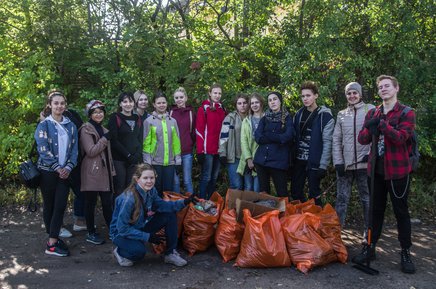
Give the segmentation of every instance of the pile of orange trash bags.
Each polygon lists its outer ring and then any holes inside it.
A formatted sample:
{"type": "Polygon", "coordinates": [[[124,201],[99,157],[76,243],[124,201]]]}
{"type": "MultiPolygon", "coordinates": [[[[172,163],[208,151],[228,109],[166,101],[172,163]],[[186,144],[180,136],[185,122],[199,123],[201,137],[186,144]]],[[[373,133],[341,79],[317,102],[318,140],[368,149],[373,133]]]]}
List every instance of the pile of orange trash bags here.
{"type": "Polygon", "coordinates": [[[301,272],[306,273],[313,268],[337,261],[345,263],[348,256],[346,248],[342,241],[340,233],[341,229],[339,220],[333,207],[329,204],[322,208],[315,205],[313,200],[303,203],[289,203],[286,207],[286,212],[282,213],[275,210],[253,217],[248,210],[244,210],[244,224],[236,222],[236,214],[234,210],[224,209],[219,222],[215,238],[216,245],[225,263],[236,258],[234,266],[245,267],[288,267],[294,264],[301,272]]]}
{"type": "MultiPolygon", "coordinates": [[[[235,259],[234,266],[243,267],[290,267],[292,263],[301,272],[306,273],[315,267],[338,261],[345,264],[348,256],[346,248],[341,239],[341,229],[339,219],[333,207],[329,203],[322,208],[315,205],[314,199],[304,203],[294,202],[286,204],[286,211],[281,213],[277,209],[253,217],[248,209],[243,210],[243,223],[237,222],[235,209],[229,209],[220,195],[215,191],[210,200],[217,205],[217,215],[212,215],[196,209],[192,203],[177,214],[179,234],[182,238],[183,246],[191,256],[198,252],[205,251],[214,243],[225,263],[235,259]]],[[[180,194],[164,192],[164,200],[175,200],[188,197],[180,194]]],[[[165,248],[165,243],[154,247],[156,253],[162,253],[165,248]]],[[[164,234],[163,230],[160,234],[164,234]]]]}

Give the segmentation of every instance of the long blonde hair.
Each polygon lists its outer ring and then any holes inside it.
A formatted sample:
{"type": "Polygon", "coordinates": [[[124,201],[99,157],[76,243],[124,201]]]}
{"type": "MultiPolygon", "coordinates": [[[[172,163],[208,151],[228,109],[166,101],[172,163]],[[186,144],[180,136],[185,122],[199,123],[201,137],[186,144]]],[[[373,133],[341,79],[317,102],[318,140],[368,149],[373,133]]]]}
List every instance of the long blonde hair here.
{"type": "Polygon", "coordinates": [[[135,207],[130,220],[129,221],[130,225],[136,223],[139,218],[140,214],[143,209],[142,203],[142,199],[139,192],[136,187],[137,181],[141,176],[144,171],[150,170],[154,172],[155,178],[157,175],[155,170],[150,164],[144,163],[136,165],[134,174],[133,174],[131,182],[129,186],[127,187],[126,192],[132,192],[134,199],[135,203],[134,207],[135,207]]]}

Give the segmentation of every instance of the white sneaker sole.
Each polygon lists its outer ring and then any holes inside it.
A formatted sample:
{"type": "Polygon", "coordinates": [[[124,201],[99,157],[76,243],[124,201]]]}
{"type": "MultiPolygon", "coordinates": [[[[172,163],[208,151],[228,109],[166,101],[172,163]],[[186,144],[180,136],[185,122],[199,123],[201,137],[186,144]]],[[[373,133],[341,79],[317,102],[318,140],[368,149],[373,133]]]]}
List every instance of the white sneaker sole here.
{"type": "Polygon", "coordinates": [[[69,254],[61,254],[56,252],[52,252],[46,249],[45,252],[45,254],[54,256],[65,257],[69,256],[69,254]]]}

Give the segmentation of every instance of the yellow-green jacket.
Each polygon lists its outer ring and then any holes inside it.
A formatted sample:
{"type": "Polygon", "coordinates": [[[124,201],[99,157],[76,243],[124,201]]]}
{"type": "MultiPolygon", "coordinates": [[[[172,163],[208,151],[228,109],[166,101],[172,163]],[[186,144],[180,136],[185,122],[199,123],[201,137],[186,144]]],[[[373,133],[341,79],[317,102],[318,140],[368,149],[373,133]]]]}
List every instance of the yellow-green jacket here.
{"type": "Polygon", "coordinates": [[[155,111],[144,121],[144,127],[143,158],[144,162],[153,165],[169,166],[170,165],[181,165],[181,147],[178,127],[175,119],[171,117],[166,113],[162,115],[158,115],[155,111]]]}
{"type": "MultiPolygon", "coordinates": [[[[242,149],[241,158],[237,169],[237,173],[244,175],[246,164],[246,160],[251,158],[253,160],[256,151],[258,147],[258,145],[255,140],[253,136],[252,128],[252,124],[251,120],[252,116],[251,115],[243,119],[241,130],[241,151],[242,149]]],[[[258,174],[253,170],[251,175],[255,176],[258,174]]]]}

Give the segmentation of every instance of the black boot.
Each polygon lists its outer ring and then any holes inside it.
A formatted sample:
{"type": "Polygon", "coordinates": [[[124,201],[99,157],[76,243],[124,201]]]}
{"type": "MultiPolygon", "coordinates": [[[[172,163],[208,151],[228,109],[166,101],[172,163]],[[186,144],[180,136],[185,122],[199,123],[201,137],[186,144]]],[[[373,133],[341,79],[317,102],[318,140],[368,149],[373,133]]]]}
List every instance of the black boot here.
{"type": "Polygon", "coordinates": [[[402,249],[401,252],[401,266],[402,272],[411,274],[415,273],[416,270],[414,265],[411,259],[410,250],[408,249],[402,249]]]}
{"type": "Polygon", "coordinates": [[[353,263],[362,264],[366,263],[367,259],[367,255],[369,251],[370,257],[370,261],[372,261],[376,259],[375,246],[374,244],[371,244],[371,246],[364,244],[362,249],[361,253],[353,257],[352,260],[353,263]]]}

